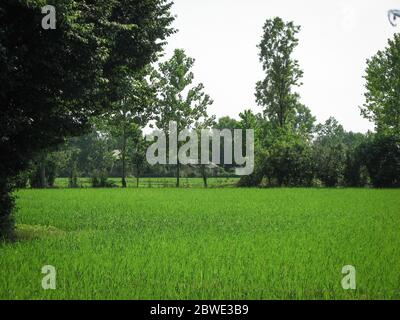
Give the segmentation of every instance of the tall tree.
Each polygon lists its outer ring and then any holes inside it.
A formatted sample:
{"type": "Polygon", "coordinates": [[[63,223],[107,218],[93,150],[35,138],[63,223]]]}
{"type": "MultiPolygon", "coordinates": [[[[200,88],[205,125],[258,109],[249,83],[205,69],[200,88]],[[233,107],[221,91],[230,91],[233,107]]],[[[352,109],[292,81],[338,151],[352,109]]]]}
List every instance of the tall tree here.
{"type": "Polygon", "coordinates": [[[366,101],[361,110],[362,115],[366,118],[375,123],[376,134],[361,146],[362,151],[362,160],[368,171],[372,184],[376,187],[400,187],[400,34],[395,34],[393,39],[388,39],[388,46],[383,50],[378,52],[371,59],[367,60],[366,79],[366,91],[365,95],[366,101]]]}
{"type": "Polygon", "coordinates": [[[155,86],[150,83],[148,75],[149,66],[134,75],[126,77],[118,89],[122,98],[121,100],[113,104],[110,111],[106,113],[99,119],[105,126],[108,131],[120,140],[121,164],[122,168],[121,173],[122,187],[126,188],[127,184],[126,182],[128,155],[130,149],[128,143],[132,143],[137,136],[140,129],[145,127],[152,118],[154,110],[156,94],[155,86]]]}
{"type": "Polygon", "coordinates": [[[367,92],[365,94],[366,102],[361,109],[362,115],[375,123],[378,134],[389,135],[400,135],[400,34],[395,34],[394,38],[388,41],[388,46],[385,50],[381,51],[367,61],[367,66],[365,79],[367,92]]]}
{"type": "MultiPolygon", "coordinates": [[[[176,49],[170,60],[159,64],[159,70],[154,71],[153,78],[157,80],[159,90],[158,103],[158,109],[155,116],[156,126],[160,129],[164,130],[165,133],[169,134],[169,125],[170,121],[176,121],[178,133],[184,129],[191,129],[198,124],[201,123],[205,126],[211,125],[215,117],[209,117],[207,111],[208,106],[214,102],[209,95],[204,93],[204,85],[201,83],[193,86],[194,76],[192,70],[195,60],[185,54],[184,50],[180,49],[176,49]]],[[[179,188],[180,180],[180,163],[177,149],[177,157],[176,184],[179,188]]],[[[179,140],[177,144],[179,147],[179,140]]]]}
{"type": "Polygon", "coordinates": [[[264,116],[272,122],[275,126],[284,127],[287,123],[290,117],[292,117],[296,107],[298,98],[297,94],[293,93],[293,87],[301,85],[300,80],[302,77],[303,73],[299,66],[298,61],[293,58],[293,53],[298,44],[297,34],[300,30],[300,26],[295,26],[293,22],[285,23],[281,18],[277,17],[276,18],[267,20],[264,26],[262,40],[258,47],[260,50],[260,61],[266,76],[264,80],[257,83],[256,88],[256,98],[257,104],[263,108],[264,116]]]}
{"type": "Polygon", "coordinates": [[[263,117],[258,120],[258,134],[256,134],[256,153],[263,156],[256,158],[256,165],[255,172],[250,179],[243,179],[243,185],[261,182],[264,176],[268,179],[268,184],[277,185],[309,185],[312,178],[312,173],[310,167],[311,150],[310,143],[314,129],[315,119],[308,108],[300,103],[300,95],[293,90],[302,85],[301,80],[303,73],[298,62],[293,56],[294,52],[299,42],[297,36],[301,28],[292,22],[284,22],[281,18],[267,19],[263,29],[263,34],[261,42],[258,47],[260,51],[259,58],[266,76],[264,80],[256,84],[256,103],[263,108],[263,117]]]}
{"type": "Polygon", "coordinates": [[[3,0],[0,4],[0,90],[1,109],[0,126],[0,238],[10,238],[13,233],[13,224],[11,215],[13,200],[10,195],[13,178],[26,167],[30,160],[39,152],[63,141],[67,136],[80,134],[89,128],[89,117],[102,113],[113,102],[120,100],[117,90],[120,80],[154,61],[165,43],[165,38],[174,31],[170,26],[173,20],[170,13],[171,3],[167,0],[142,0],[90,1],[56,0],[57,19],[56,30],[43,30],[41,22],[43,18],[41,11],[44,1],[40,0],[3,0]]]}

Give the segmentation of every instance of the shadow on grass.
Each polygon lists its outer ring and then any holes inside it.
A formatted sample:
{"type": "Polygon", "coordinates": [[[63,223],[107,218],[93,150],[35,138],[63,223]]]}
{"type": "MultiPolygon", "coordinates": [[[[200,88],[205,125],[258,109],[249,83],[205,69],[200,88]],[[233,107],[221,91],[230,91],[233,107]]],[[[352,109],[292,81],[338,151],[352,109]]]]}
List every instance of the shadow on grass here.
{"type": "Polygon", "coordinates": [[[18,224],[15,230],[16,237],[16,241],[28,241],[41,239],[48,238],[55,238],[53,237],[59,238],[63,237],[68,233],[55,227],[51,226],[32,225],[18,224]]]}

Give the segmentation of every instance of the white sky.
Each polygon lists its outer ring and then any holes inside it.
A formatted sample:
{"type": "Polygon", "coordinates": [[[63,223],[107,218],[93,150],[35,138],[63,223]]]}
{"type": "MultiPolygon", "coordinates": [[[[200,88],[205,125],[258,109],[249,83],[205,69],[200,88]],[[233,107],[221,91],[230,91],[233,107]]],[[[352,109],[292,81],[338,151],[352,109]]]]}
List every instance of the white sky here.
{"type": "Polygon", "coordinates": [[[175,48],[184,48],[188,55],[196,59],[194,70],[195,80],[204,83],[206,92],[214,99],[214,104],[210,108],[210,114],[214,114],[218,117],[228,115],[237,119],[239,112],[249,108],[257,112],[262,110],[255,103],[254,93],[255,83],[263,78],[262,66],[259,61],[257,46],[261,39],[265,19],[280,16],[286,21],[291,20],[302,27],[299,37],[300,42],[295,55],[304,71],[303,85],[298,91],[301,95],[302,102],[308,106],[319,122],[323,122],[330,116],[334,116],[348,130],[364,132],[373,129],[373,125],[361,117],[359,110],[364,101],[364,73],[367,59],[386,46],[388,38],[392,37],[395,32],[400,32],[400,25],[395,28],[389,24],[387,13],[388,9],[400,9],[400,0],[339,0],[335,1],[319,0],[175,0],[173,11],[177,16],[174,26],[180,31],[169,39],[166,49],[166,58],[170,57],[175,48]]]}

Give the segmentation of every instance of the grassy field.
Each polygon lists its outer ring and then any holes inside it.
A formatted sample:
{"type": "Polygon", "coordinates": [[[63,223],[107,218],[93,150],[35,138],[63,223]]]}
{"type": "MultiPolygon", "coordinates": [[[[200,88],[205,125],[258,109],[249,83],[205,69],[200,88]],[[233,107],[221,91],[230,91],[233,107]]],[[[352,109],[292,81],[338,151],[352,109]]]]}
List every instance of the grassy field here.
{"type": "Polygon", "coordinates": [[[345,189],[341,190],[315,189],[145,189],[87,189],[23,190],[17,193],[19,211],[17,217],[19,242],[0,246],[0,298],[35,299],[236,299],[345,299],[400,298],[400,190],[345,189]],[[346,265],[354,265],[357,271],[357,291],[346,291],[341,288],[342,268],[346,265]],[[43,265],[53,265],[57,271],[57,289],[44,291],[41,287],[43,265]]]}

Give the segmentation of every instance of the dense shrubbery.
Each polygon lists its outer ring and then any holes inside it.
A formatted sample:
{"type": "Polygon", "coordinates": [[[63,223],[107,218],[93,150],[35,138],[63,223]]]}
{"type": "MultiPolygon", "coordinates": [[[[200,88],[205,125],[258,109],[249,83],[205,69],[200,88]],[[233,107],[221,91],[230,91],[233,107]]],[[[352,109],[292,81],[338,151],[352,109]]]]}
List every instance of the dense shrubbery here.
{"type": "Polygon", "coordinates": [[[91,181],[91,183],[93,188],[106,188],[113,187],[116,185],[114,184],[108,180],[108,172],[107,172],[103,170],[94,170],[92,174],[91,181]]]}
{"type": "Polygon", "coordinates": [[[371,182],[374,187],[400,187],[400,136],[383,136],[375,135],[371,140],[360,146],[360,152],[361,162],[367,168],[371,182]]]}

